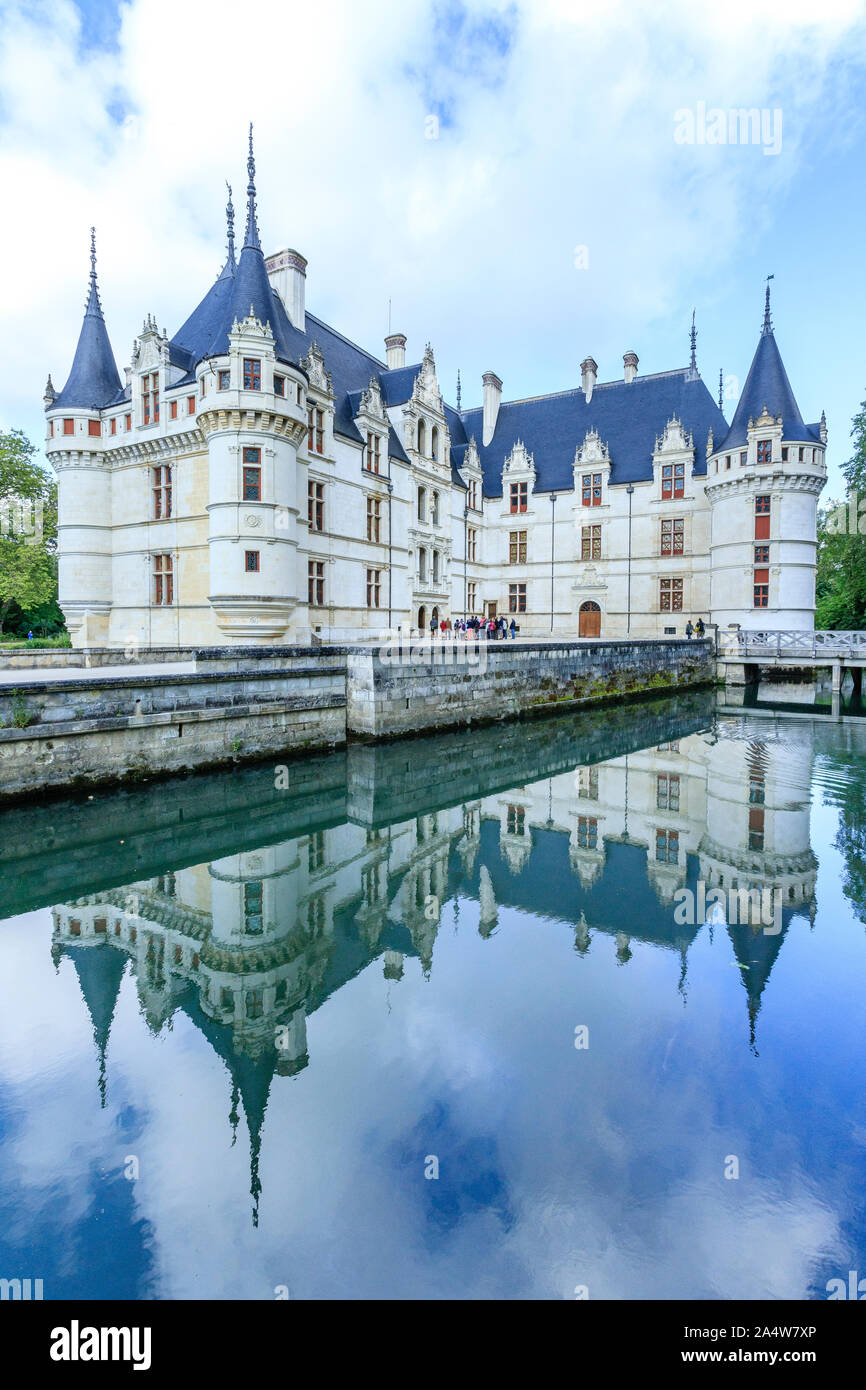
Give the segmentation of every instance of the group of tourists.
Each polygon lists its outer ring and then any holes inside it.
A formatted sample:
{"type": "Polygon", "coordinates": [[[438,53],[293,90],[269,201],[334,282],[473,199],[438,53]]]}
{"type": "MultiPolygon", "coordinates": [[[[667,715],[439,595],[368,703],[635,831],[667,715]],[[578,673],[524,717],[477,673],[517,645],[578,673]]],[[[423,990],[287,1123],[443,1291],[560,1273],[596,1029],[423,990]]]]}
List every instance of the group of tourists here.
{"type": "Polygon", "coordinates": [[[701,639],[705,634],[705,624],[700,616],[693,627],[691,620],[687,621],[685,632],[686,637],[689,641],[693,635],[701,639]]]}
{"type": "Polygon", "coordinates": [[[457,618],[452,622],[450,618],[439,620],[431,618],[429,626],[431,637],[452,638],[456,637],[465,640],[507,640],[509,636],[514,640],[519,629],[515,619],[511,618],[510,625],[504,615],[497,618],[481,618],[473,616],[468,618],[457,618]]]}

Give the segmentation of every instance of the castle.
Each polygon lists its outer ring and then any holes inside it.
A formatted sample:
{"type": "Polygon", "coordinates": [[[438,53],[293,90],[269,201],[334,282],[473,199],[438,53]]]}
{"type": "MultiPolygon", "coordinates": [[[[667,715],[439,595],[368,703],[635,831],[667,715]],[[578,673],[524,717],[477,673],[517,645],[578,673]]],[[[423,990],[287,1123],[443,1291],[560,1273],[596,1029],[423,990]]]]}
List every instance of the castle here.
{"type": "Polygon", "coordinates": [[[744,627],[810,629],[814,624],[817,500],[826,478],[826,422],[805,424],[774,340],[768,294],[758,347],[730,425],[697,370],[694,325],[689,367],[641,377],[636,353],[626,352],[621,380],[600,383],[594,358],[583,360],[579,389],[503,403],[500,377],[484,373],[482,406],[464,410],[444,402],[430,345],[419,363],[407,366],[404,334],[387,336],[384,361],[354,344],[305,309],[306,259],[293,249],[265,258],[258,232],[254,156],[250,132],[246,231],[236,257],[231,193],[227,209],[228,255],[218,278],[172,338],[147,315],[122,382],[109,340],[98,291],[93,238],[89,295],[72,369],[62,391],[46,386],[47,454],[58,476],[60,602],[75,646],[158,647],[373,639],[401,624],[427,629],[431,623],[470,615],[514,617],[522,637],[681,637],[687,619],[744,627]]]}

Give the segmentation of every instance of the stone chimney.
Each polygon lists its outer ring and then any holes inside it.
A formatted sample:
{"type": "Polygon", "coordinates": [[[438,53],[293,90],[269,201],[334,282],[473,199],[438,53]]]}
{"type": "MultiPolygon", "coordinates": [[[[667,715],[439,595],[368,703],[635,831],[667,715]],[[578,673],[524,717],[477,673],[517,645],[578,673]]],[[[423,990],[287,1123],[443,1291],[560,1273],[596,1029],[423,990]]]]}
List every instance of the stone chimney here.
{"type": "Polygon", "coordinates": [[[626,384],[631,383],[635,378],[637,374],[639,361],[637,354],[631,350],[623,355],[624,371],[624,379],[626,384]]]}
{"type": "Polygon", "coordinates": [[[589,355],[581,364],[581,389],[584,390],[586,402],[589,403],[597,380],[598,366],[594,359],[589,355]]]}
{"type": "Polygon", "coordinates": [[[266,268],[271,286],[279,294],[293,327],[305,333],[305,280],[307,261],[298,251],[289,248],[266,258],[266,268]]]}
{"type": "Polygon", "coordinates": [[[483,374],[483,426],[482,441],[484,446],[489,444],[494,434],[501,401],[502,382],[494,372],[488,371],[483,374]]]}
{"type": "Polygon", "coordinates": [[[386,362],[389,369],[395,369],[405,367],[406,336],[400,333],[391,334],[385,338],[386,356],[386,362]]]}

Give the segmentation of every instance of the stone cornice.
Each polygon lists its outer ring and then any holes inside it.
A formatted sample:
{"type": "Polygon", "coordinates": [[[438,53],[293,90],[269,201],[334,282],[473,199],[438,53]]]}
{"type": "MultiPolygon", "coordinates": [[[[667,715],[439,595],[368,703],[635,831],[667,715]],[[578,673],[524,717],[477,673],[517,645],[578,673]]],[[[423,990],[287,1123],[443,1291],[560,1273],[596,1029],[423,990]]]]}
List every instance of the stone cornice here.
{"type": "Polygon", "coordinates": [[[220,431],[237,431],[246,430],[270,433],[288,440],[298,446],[307,433],[307,421],[265,410],[261,411],[211,408],[198,413],[198,427],[206,440],[210,434],[220,431]]]}
{"type": "Polygon", "coordinates": [[[765,472],[751,470],[732,476],[707,477],[705,481],[705,493],[714,505],[723,494],[751,494],[755,488],[773,490],[803,491],[819,495],[826,483],[826,475],[812,472],[785,472],[781,467],[765,472]]]}

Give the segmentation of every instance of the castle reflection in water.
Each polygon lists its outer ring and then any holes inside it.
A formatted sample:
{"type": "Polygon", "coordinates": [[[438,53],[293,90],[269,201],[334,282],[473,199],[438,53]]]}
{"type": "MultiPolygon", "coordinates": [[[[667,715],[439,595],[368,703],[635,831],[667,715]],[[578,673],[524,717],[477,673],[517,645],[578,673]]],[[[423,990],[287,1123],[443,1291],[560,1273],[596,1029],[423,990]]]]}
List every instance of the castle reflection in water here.
{"type": "Polygon", "coordinates": [[[148,1026],[158,1033],[178,1010],[188,1015],[225,1063],[231,1081],[226,1113],[237,1128],[242,1107],[250,1137],[254,1220],[259,1195],[258,1158],[266,1106],[275,1076],[290,1077],[309,1064],[306,1020],[339,988],[376,960],[392,982],[411,967],[434,970],[436,941],[446,903],[474,901],[477,931],[489,939],[507,908],[568,925],[579,956],[592,951],[595,934],[614,937],[617,959],[626,967],[638,942],[680,956],[679,987],[686,994],[689,946],[705,924],[677,925],[673,895],[682,887],[769,888],[782,893],[782,929],[716,924],[729,934],[741,972],[752,1044],[762,995],[794,914],[814,917],[815,860],[808,837],[814,724],[713,718],[706,695],[648,707],[645,719],[617,722],[617,715],[515,726],[375,748],[364,747],[290,768],[289,791],[275,790],[273,767],[219,779],[149,789],[154,823],[140,827],[139,853],[156,872],[54,906],[52,955],[73,963],[92,1022],[104,1104],[110,1028],[123,975],[130,968],[148,1026]],[[164,822],[174,795],[186,795],[187,813],[173,835],[174,855],[168,864],[164,822]],[[210,837],[218,856],[186,862],[210,837]]]}

